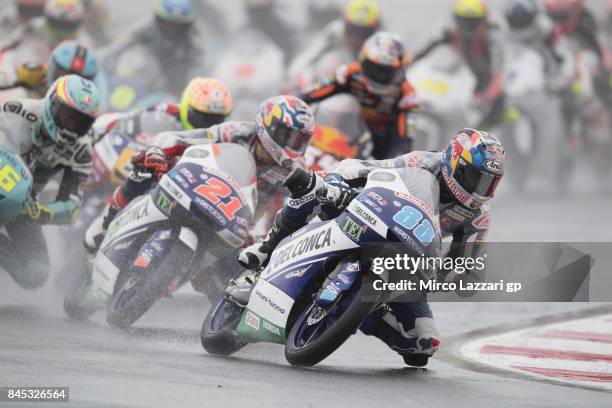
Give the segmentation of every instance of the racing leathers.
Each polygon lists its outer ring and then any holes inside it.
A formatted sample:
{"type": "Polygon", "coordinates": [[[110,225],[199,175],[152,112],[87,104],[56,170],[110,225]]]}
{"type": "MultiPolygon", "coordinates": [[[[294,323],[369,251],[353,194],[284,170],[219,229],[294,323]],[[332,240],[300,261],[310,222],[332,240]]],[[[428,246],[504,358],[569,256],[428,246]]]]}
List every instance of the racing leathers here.
{"type": "Polygon", "coordinates": [[[68,224],[73,222],[78,214],[82,193],[82,186],[91,168],[91,139],[89,135],[77,138],[72,145],[54,142],[42,130],[43,100],[20,99],[5,102],[0,107],[0,122],[4,137],[0,139],[0,145],[9,152],[20,155],[33,177],[33,191],[32,196],[21,215],[5,227],[6,234],[0,234],[1,246],[0,264],[13,278],[22,287],[30,289],[38,288],[44,284],[49,274],[49,260],[41,225],[46,224],[68,224]],[[51,178],[60,172],[63,172],[55,200],[49,204],[43,204],[36,199],[51,178]]]}
{"type": "MultiPolygon", "coordinates": [[[[238,262],[250,269],[257,269],[266,265],[269,256],[280,241],[303,226],[315,215],[324,220],[338,216],[350,202],[348,190],[352,187],[363,187],[370,172],[376,169],[413,167],[425,169],[433,174],[440,183],[440,199],[439,216],[442,238],[453,237],[447,256],[451,258],[472,256],[477,257],[488,232],[490,220],[490,208],[487,203],[478,209],[469,209],[459,204],[445,184],[441,174],[442,152],[430,152],[416,151],[388,160],[377,161],[343,160],[334,171],[323,179],[311,172],[309,182],[297,183],[289,179],[284,183],[292,193],[275,219],[274,226],[265,240],[242,251],[238,262]],[[327,199],[320,199],[322,188],[327,199]],[[333,197],[333,204],[329,204],[329,196],[333,197]]],[[[431,310],[424,295],[422,300],[414,302],[390,302],[382,309],[374,311],[364,322],[360,328],[365,334],[377,336],[391,348],[404,356],[406,362],[411,365],[425,365],[428,357],[434,354],[439,344],[431,310]]],[[[481,280],[483,276],[471,271],[466,275],[457,274],[453,271],[441,271],[441,278],[450,282],[460,279],[481,280]]]]}
{"type": "Polygon", "coordinates": [[[477,106],[487,113],[481,120],[478,128],[489,128],[493,126],[503,112],[503,101],[501,66],[503,58],[502,53],[503,46],[498,28],[489,22],[485,29],[469,41],[463,39],[458,26],[452,25],[443,27],[441,33],[413,57],[413,62],[417,62],[428,55],[439,46],[452,46],[462,57],[476,78],[476,85],[474,89],[474,100],[477,106]]]}
{"type": "Polygon", "coordinates": [[[372,155],[375,159],[380,159],[412,151],[413,138],[415,130],[411,113],[418,108],[418,104],[415,90],[407,80],[403,80],[387,94],[379,94],[371,92],[368,88],[366,79],[359,63],[352,63],[338,67],[335,74],[327,77],[299,97],[308,104],[320,101],[339,93],[348,93],[356,97],[360,104],[364,121],[371,134],[373,146],[372,155]]]}

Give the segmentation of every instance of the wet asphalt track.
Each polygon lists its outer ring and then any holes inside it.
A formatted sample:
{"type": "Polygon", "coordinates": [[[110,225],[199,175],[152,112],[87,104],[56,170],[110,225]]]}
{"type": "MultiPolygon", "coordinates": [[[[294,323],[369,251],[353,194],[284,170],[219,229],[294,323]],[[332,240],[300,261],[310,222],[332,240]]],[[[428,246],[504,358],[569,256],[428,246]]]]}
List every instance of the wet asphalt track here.
{"type": "MultiPolygon", "coordinates": [[[[612,394],[534,381],[464,364],[453,351],[472,331],[502,324],[521,325],[538,316],[557,315],[564,312],[581,312],[599,305],[586,304],[433,304],[443,347],[425,370],[406,368],[400,358],[375,339],[360,335],[352,337],[343,347],[317,367],[310,369],[292,368],[285,362],[282,347],[266,344],[249,346],[229,359],[208,356],[199,345],[199,328],[208,306],[203,298],[188,290],[179,292],[174,299],[161,301],[129,333],[117,332],[107,327],[99,314],[89,323],[68,322],[61,309],[62,295],[55,290],[51,281],[43,291],[29,293],[21,290],[0,270],[0,386],[70,386],[71,402],[65,406],[94,407],[297,406],[379,406],[472,407],[476,406],[571,407],[612,407],[612,394]]],[[[590,195],[574,198],[535,197],[521,200],[507,196],[496,200],[490,241],[612,241],[612,221],[609,217],[612,200],[611,195],[590,195]]],[[[410,0],[415,6],[405,16],[395,10],[406,5],[405,0],[384,0],[383,10],[390,27],[403,34],[411,50],[427,38],[429,30],[422,30],[423,23],[410,25],[410,21],[436,21],[451,0],[410,0]]],[[[114,15],[122,13],[125,22],[150,1],[122,2],[111,0],[114,15]]],[[[235,10],[238,0],[222,3],[235,10]]],[[[229,21],[236,26],[239,18],[235,14],[229,21]]],[[[503,2],[494,0],[494,7],[503,2]]],[[[604,1],[595,1],[600,7],[604,1]]]]}
{"type": "MultiPolygon", "coordinates": [[[[310,369],[292,368],[284,361],[283,347],[265,344],[248,346],[231,358],[219,358],[207,355],[199,344],[199,329],[207,307],[203,298],[187,290],[159,303],[129,333],[118,332],[105,326],[102,316],[98,316],[90,323],[76,323],[66,320],[61,310],[61,294],[55,292],[52,282],[43,291],[30,293],[19,290],[3,273],[0,277],[0,385],[54,385],[71,387],[71,406],[161,407],[222,406],[406,406],[463,407],[487,404],[491,406],[577,407],[582,406],[603,407],[612,405],[612,394],[534,381],[467,365],[455,356],[454,349],[472,331],[502,324],[521,325],[538,316],[580,311],[599,306],[592,304],[433,304],[442,338],[442,349],[425,370],[406,368],[400,358],[375,339],[360,335],[352,337],[343,347],[317,367],[310,369]]],[[[508,197],[497,205],[491,240],[585,240],[584,229],[578,230],[576,224],[593,228],[588,240],[609,241],[612,221],[601,219],[612,200],[609,195],[552,201],[548,198],[532,198],[519,201],[508,197]],[[559,222],[567,212],[577,208],[584,209],[581,218],[565,226],[559,222]],[[526,211],[534,215],[531,229],[518,226],[515,218],[526,211]]]]}

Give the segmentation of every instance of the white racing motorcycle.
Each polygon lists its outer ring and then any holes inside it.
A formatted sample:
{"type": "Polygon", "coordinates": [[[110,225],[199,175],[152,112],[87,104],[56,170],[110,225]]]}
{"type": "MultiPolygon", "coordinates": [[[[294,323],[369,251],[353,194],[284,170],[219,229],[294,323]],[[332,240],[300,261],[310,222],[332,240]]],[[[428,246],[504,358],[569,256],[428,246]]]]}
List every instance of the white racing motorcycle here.
{"type": "Polygon", "coordinates": [[[449,135],[454,134],[457,129],[476,125],[479,114],[472,106],[472,96],[476,83],[476,79],[470,69],[463,61],[460,55],[450,46],[440,46],[425,58],[408,67],[406,74],[408,79],[415,88],[422,106],[416,114],[417,133],[415,139],[414,150],[440,150],[448,141],[449,135]]]}
{"type": "Polygon", "coordinates": [[[94,261],[92,275],[78,278],[65,298],[64,308],[69,317],[83,319],[107,306],[107,321],[112,327],[127,328],[138,319],[161,297],[170,295],[179,287],[201,272],[203,265],[210,265],[229,256],[235,256],[236,249],[242,246],[248,238],[247,228],[254,212],[257,200],[255,164],[251,154],[245,147],[234,144],[210,144],[189,147],[175,166],[165,175],[151,192],[134,200],[113,219],[94,261]]]}
{"type": "MultiPolygon", "coordinates": [[[[397,294],[375,290],[374,281],[386,282],[404,278],[403,274],[385,272],[377,276],[371,270],[371,257],[380,256],[393,243],[398,246],[399,252],[414,256],[439,256],[441,248],[438,214],[439,190],[437,182],[431,172],[415,168],[376,170],[370,173],[365,187],[339,216],[331,220],[311,222],[279,243],[271,254],[269,263],[255,282],[247,304],[242,304],[227,292],[211,309],[202,326],[201,343],[210,354],[230,355],[251,342],[267,342],[285,344],[285,357],[292,365],[311,366],[317,364],[336,350],[356,331],[371,312],[397,294]]],[[[433,277],[422,270],[424,280],[433,277]]]]}

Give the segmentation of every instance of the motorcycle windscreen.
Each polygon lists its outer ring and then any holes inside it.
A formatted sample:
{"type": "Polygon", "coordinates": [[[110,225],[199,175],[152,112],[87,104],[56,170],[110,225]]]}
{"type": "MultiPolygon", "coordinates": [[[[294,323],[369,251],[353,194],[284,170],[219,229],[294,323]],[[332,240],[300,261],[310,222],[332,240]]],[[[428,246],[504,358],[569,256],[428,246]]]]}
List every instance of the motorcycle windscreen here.
{"type": "Polygon", "coordinates": [[[405,185],[410,193],[428,206],[435,217],[439,216],[439,185],[433,174],[426,170],[419,168],[405,168],[399,171],[402,181],[405,185]]]}
{"type": "MultiPolygon", "coordinates": [[[[256,171],[256,166],[251,153],[244,147],[240,145],[232,143],[223,143],[219,144],[215,144],[211,147],[215,157],[215,163],[220,171],[232,177],[240,188],[241,192],[247,200],[253,214],[257,204],[257,191],[256,186],[257,182],[256,171]]],[[[201,154],[199,150],[191,151],[188,149],[185,153],[185,157],[189,157],[192,154],[197,155],[201,154]]]]}

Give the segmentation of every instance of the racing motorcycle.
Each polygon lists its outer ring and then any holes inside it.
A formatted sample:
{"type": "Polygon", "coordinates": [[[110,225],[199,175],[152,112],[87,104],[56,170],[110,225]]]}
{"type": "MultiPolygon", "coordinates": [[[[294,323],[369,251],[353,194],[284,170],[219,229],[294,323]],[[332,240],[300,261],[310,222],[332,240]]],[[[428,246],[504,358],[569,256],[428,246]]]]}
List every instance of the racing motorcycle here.
{"type": "Polygon", "coordinates": [[[241,102],[234,108],[233,117],[237,120],[252,120],[259,104],[271,94],[279,93],[282,79],[285,75],[284,59],[282,50],[278,47],[263,33],[254,29],[246,29],[235,36],[218,58],[213,71],[213,76],[226,84],[232,91],[233,99],[241,102]]]}
{"type": "MultiPolygon", "coordinates": [[[[498,127],[498,133],[506,150],[508,159],[507,163],[508,173],[516,188],[523,189],[535,163],[535,159],[540,152],[539,144],[549,148],[545,150],[549,155],[554,149],[554,136],[561,131],[550,127],[560,125],[562,119],[558,115],[560,109],[546,89],[545,66],[544,60],[536,50],[518,42],[508,42],[504,50],[503,86],[505,97],[505,116],[503,121],[498,127]]],[[[552,177],[552,171],[545,172],[552,177]]],[[[560,157],[559,153],[550,156],[560,157]]],[[[548,162],[553,164],[554,160],[548,162]]]]}
{"type": "Polygon", "coordinates": [[[78,319],[84,319],[107,306],[107,321],[112,327],[127,328],[137,320],[161,297],[170,295],[199,272],[202,265],[209,265],[234,253],[248,238],[247,227],[257,204],[255,162],[246,147],[234,144],[210,144],[189,147],[174,167],[161,178],[157,186],[148,194],[135,199],[113,219],[93,263],[93,271],[90,277],[81,277],[75,281],[64,302],[64,308],[68,316],[78,319]]]}
{"type": "Polygon", "coordinates": [[[95,218],[102,212],[105,205],[116,187],[125,183],[132,168],[131,159],[135,153],[150,145],[155,135],[163,131],[181,130],[180,124],[173,116],[164,112],[150,111],[136,115],[116,114],[106,114],[97,119],[96,126],[104,127],[112,122],[116,122],[110,131],[94,144],[92,151],[92,170],[85,185],[83,199],[78,218],[74,224],[60,228],[62,236],[60,240],[64,247],[64,261],[61,268],[61,272],[56,281],[59,287],[66,288],[73,280],[75,274],[82,271],[82,265],[86,264],[87,255],[82,243],[86,230],[95,218]]]}
{"type": "Polygon", "coordinates": [[[419,111],[415,113],[417,128],[414,143],[414,150],[439,150],[448,142],[447,137],[454,129],[469,126],[475,126],[479,119],[480,114],[472,106],[472,99],[473,91],[476,85],[476,78],[457,52],[450,46],[440,46],[425,58],[409,66],[406,72],[406,77],[415,88],[421,104],[419,111]]]}
{"type": "Polygon", "coordinates": [[[304,155],[307,167],[313,171],[330,170],[342,160],[352,158],[368,158],[372,148],[372,143],[361,118],[360,106],[353,96],[345,95],[336,95],[318,104],[315,111],[316,125],[311,142],[304,155]]]}
{"type": "Polygon", "coordinates": [[[115,55],[109,51],[107,56],[104,52],[99,53],[102,68],[98,74],[96,80],[102,99],[105,103],[105,111],[114,112],[127,112],[148,107],[159,103],[177,100],[180,95],[173,95],[166,89],[165,80],[159,79],[168,77],[162,70],[151,51],[141,46],[133,46],[117,55],[115,55]]]}
{"type": "Polygon", "coordinates": [[[285,344],[285,357],[291,365],[311,366],[320,362],[342,345],[359,327],[369,314],[393,296],[373,289],[374,279],[390,280],[390,275],[386,271],[376,279],[367,256],[363,256],[368,245],[394,243],[401,245],[404,252],[411,256],[431,256],[440,252],[440,233],[438,219],[438,185],[432,174],[422,169],[382,169],[371,172],[364,188],[337,218],[325,221],[313,221],[280,242],[271,255],[269,263],[256,279],[246,306],[233,298],[229,290],[210,310],[201,328],[201,342],[207,352],[217,355],[230,355],[251,342],[267,342],[285,344]]]}

